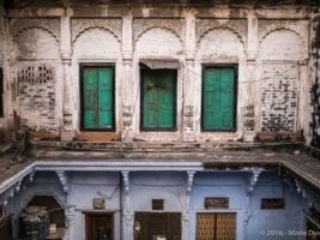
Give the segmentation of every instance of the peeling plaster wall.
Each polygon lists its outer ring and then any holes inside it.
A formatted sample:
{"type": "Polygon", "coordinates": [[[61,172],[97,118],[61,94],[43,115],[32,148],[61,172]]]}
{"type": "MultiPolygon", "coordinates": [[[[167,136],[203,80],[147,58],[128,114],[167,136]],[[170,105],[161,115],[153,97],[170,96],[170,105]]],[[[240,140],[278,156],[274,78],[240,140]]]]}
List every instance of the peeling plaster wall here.
{"type": "MultiPolygon", "coordinates": [[[[27,13],[15,8],[9,12],[10,19],[9,30],[10,35],[11,63],[6,69],[7,81],[9,88],[8,97],[12,94],[12,104],[7,103],[8,120],[13,117],[13,112],[17,112],[24,123],[37,130],[50,131],[55,133],[68,132],[70,141],[80,129],[81,115],[80,77],[79,70],[80,63],[109,63],[115,65],[115,105],[116,133],[121,135],[122,141],[130,141],[134,139],[158,141],[222,141],[239,140],[247,133],[287,131],[291,133],[300,132],[308,124],[310,116],[306,107],[309,101],[305,97],[310,89],[308,77],[309,73],[307,62],[309,55],[309,34],[310,22],[306,19],[311,13],[306,9],[290,7],[286,9],[237,9],[225,7],[213,8],[180,8],[175,10],[159,7],[153,9],[135,6],[131,10],[125,7],[116,7],[111,5],[108,9],[101,6],[92,7],[92,11],[88,12],[82,7],[45,10],[33,8],[27,13]],[[140,130],[140,63],[145,60],[173,61],[177,68],[176,130],[172,132],[144,132],[140,130]],[[208,64],[213,65],[237,65],[237,87],[236,132],[202,132],[200,128],[201,117],[202,73],[203,66],[208,64]],[[39,69],[42,65],[54,71],[54,80],[46,83],[38,89],[44,94],[31,93],[38,91],[36,87],[22,86],[28,93],[22,91],[18,79],[22,72],[32,67],[39,69]],[[38,95],[45,99],[46,111],[27,107],[38,104],[35,99],[38,95]],[[56,89],[53,98],[51,89],[56,89]],[[292,14],[296,9],[296,15],[292,14]]],[[[35,77],[39,79],[39,74],[35,72],[35,77]]]]}
{"type": "Polygon", "coordinates": [[[61,106],[57,99],[61,93],[59,88],[61,75],[60,77],[59,61],[60,57],[59,34],[59,21],[48,19],[16,19],[11,21],[11,31],[13,36],[12,51],[15,57],[14,64],[11,69],[13,78],[11,82],[14,106],[12,110],[15,111],[20,119],[21,124],[30,127],[33,131],[57,133],[60,122],[59,110],[61,106]]]}

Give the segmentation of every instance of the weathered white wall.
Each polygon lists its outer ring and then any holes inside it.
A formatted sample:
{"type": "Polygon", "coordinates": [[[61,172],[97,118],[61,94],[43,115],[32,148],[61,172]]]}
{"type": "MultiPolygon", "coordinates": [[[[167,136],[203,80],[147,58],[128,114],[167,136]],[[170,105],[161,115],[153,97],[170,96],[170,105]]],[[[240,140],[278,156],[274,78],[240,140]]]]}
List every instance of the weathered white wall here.
{"type": "MultiPolygon", "coordinates": [[[[122,135],[123,141],[129,141],[133,138],[157,141],[224,141],[240,139],[247,131],[270,131],[285,125],[280,130],[296,132],[306,126],[309,118],[307,93],[310,87],[308,76],[307,60],[309,55],[309,21],[305,20],[308,13],[300,12],[293,16],[291,8],[275,11],[266,9],[252,10],[239,9],[238,15],[222,7],[205,10],[181,8],[181,11],[163,13],[142,8],[134,11],[124,9],[109,16],[105,13],[91,12],[86,15],[78,9],[57,9],[50,12],[40,12],[32,18],[25,18],[25,12],[13,11],[9,26],[13,62],[7,69],[7,81],[11,86],[7,95],[14,94],[17,90],[13,88],[17,82],[17,70],[26,65],[37,67],[38,63],[52,65],[55,69],[56,76],[55,110],[54,114],[55,126],[48,127],[51,123],[46,121],[47,116],[35,112],[34,116],[39,120],[37,129],[45,129],[59,133],[62,129],[70,133],[69,140],[80,128],[80,83],[79,63],[111,63],[115,65],[116,73],[115,79],[116,89],[116,132],[122,135]],[[140,130],[140,79],[139,62],[152,59],[175,61],[177,70],[177,93],[176,132],[144,132],[140,130]],[[202,67],[207,64],[236,65],[238,70],[237,77],[237,130],[233,133],[203,133],[200,128],[202,67]],[[251,105],[254,109],[254,116],[247,118],[246,109],[251,105]]],[[[19,109],[26,108],[28,99],[13,98],[13,104],[5,103],[8,107],[8,118],[12,118],[12,111],[18,111],[21,118],[28,119],[29,125],[36,126],[35,120],[19,109]]]]}
{"type": "Polygon", "coordinates": [[[35,131],[49,132],[56,133],[61,121],[60,112],[61,106],[59,102],[61,92],[60,87],[60,83],[61,79],[59,62],[60,58],[59,33],[59,20],[55,19],[30,19],[15,19],[10,22],[12,38],[12,43],[11,47],[12,53],[15,58],[10,60],[13,62],[7,70],[11,70],[12,79],[7,83],[11,85],[10,91],[13,96],[12,99],[15,103],[13,109],[9,110],[8,114],[12,114],[12,110],[16,111],[18,116],[21,120],[21,123],[28,126],[35,131]]]}

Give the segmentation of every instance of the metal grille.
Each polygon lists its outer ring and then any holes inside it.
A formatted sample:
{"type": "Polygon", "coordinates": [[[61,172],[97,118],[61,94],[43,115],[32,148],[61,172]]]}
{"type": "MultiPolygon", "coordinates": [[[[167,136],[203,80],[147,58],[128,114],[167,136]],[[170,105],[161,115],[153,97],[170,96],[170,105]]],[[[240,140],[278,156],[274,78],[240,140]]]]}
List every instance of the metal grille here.
{"type": "Polygon", "coordinates": [[[283,198],[264,198],[262,199],[261,200],[261,209],[284,209],[285,207],[285,202],[283,198]]]}
{"type": "Polygon", "coordinates": [[[206,209],[228,209],[229,207],[229,198],[206,198],[204,204],[206,209]]]}
{"type": "Polygon", "coordinates": [[[197,216],[197,227],[196,240],[235,240],[236,218],[236,213],[198,213],[197,216]]]}
{"type": "Polygon", "coordinates": [[[197,214],[197,240],[214,240],[215,238],[215,214],[207,213],[197,214]]]}
{"type": "Polygon", "coordinates": [[[223,214],[218,214],[216,215],[217,227],[217,240],[234,240],[235,238],[235,214],[221,213],[223,214]]]}
{"type": "Polygon", "coordinates": [[[152,199],[152,210],[164,210],[164,200],[162,199],[152,199]]]}

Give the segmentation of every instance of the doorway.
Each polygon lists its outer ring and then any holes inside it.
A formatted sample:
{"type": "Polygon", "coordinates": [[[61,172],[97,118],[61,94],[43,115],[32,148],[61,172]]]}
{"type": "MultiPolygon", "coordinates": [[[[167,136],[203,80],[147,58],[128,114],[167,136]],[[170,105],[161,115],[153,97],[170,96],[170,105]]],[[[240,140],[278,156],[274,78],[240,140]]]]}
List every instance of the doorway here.
{"type": "Polygon", "coordinates": [[[92,213],[87,213],[85,214],[86,234],[86,240],[113,240],[114,238],[114,226],[113,217],[114,217],[113,213],[102,213],[90,212],[92,213]]]}
{"type": "Polygon", "coordinates": [[[139,225],[139,231],[134,232],[134,239],[137,240],[181,240],[181,213],[173,213],[163,212],[159,213],[149,212],[136,212],[135,215],[135,225],[139,225]]]}
{"type": "Polygon", "coordinates": [[[197,213],[197,221],[196,240],[236,240],[236,213],[197,213]]]}

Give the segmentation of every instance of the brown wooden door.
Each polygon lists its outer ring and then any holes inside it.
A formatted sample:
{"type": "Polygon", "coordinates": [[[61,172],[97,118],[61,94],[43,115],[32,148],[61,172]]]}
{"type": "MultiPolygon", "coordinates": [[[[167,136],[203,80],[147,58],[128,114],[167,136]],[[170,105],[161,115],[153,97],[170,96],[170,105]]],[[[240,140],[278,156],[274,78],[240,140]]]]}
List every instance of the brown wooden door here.
{"type": "Polygon", "coordinates": [[[113,217],[113,213],[86,213],[85,217],[86,231],[86,240],[113,240],[114,238],[114,228],[113,217]]]}
{"type": "Polygon", "coordinates": [[[141,229],[139,233],[135,233],[135,240],[181,240],[181,213],[160,213],[137,212],[135,215],[135,222],[140,222],[141,229]]]}
{"type": "Polygon", "coordinates": [[[197,213],[197,227],[196,240],[236,240],[236,213],[197,213]]]}

